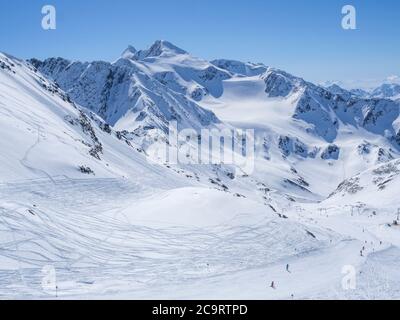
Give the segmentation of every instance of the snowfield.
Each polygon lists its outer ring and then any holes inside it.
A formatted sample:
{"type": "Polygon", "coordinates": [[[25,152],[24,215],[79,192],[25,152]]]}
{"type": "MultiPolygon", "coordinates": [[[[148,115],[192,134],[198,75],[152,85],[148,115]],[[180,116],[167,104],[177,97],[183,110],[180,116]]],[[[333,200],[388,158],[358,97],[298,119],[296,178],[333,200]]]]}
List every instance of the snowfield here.
{"type": "Polygon", "coordinates": [[[23,61],[6,54],[0,56],[0,299],[388,299],[400,299],[400,203],[397,195],[400,185],[400,132],[399,103],[384,96],[397,93],[395,87],[383,88],[372,98],[358,96],[341,88],[322,88],[279,70],[262,65],[228,60],[204,61],[165,41],[158,41],[146,50],[126,49],[118,61],[85,63],[56,59],[23,61]],[[152,158],[150,151],[168,140],[168,121],[177,121],[180,128],[209,129],[255,129],[255,170],[249,174],[238,174],[233,165],[219,164],[199,165],[159,163],[152,158]],[[354,287],[348,287],[349,274],[354,287]]]}

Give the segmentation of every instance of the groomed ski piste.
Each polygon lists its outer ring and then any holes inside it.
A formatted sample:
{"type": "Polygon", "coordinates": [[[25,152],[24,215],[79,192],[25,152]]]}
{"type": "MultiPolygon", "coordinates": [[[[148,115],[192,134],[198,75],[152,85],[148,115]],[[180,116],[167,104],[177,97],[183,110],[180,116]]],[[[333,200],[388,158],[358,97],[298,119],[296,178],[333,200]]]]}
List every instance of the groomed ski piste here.
{"type": "MultiPolygon", "coordinates": [[[[397,152],[380,132],[341,123],[334,141],[341,149],[339,159],[318,157],[304,159],[287,153],[282,158],[281,150],[272,141],[267,153],[257,154],[255,172],[251,175],[228,177],[222,174],[226,168],[211,166],[168,166],[149,160],[142,139],[135,139],[109,126],[92,111],[70,99],[67,88],[61,88],[31,64],[1,53],[0,63],[0,299],[396,299],[400,298],[400,240],[399,211],[400,163],[397,152]],[[380,163],[374,158],[377,144],[392,155],[380,163]],[[361,155],[356,153],[363,142],[371,151],[361,155]],[[353,287],[346,281],[350,273],[353,287]]],[[[324,150],[325,140],[307,130],[307,125],[291,117],[297,110],[293,102],[300,93],[296,90],[290,98],[266,97],[265,79],[253,65],[245,74],[233,76],[211,86],[219,93],[206,95],[201,101],[190,102],[200,115],[206,116],[208,125],[223,125],[256,129],[256,136],[267,133],[260,141],[284,134],[297,137],[309,145],[324,150]]],[[[186,63],[197,68],[210,68],[178,51],[173,59],[171,71],[184,55],[186,63]]],[[[145,68],[125,53],[122,63],[135,63],[138,69],[145,68]]],[[[120,126],[133,117],[128,111],[114,127],[120,126]]],[[[179,93],[164,87],[160,87],[169,98],[179,93]]],[[[157,67],[163,71],[171,58],[167,56],[157,67]]]]}

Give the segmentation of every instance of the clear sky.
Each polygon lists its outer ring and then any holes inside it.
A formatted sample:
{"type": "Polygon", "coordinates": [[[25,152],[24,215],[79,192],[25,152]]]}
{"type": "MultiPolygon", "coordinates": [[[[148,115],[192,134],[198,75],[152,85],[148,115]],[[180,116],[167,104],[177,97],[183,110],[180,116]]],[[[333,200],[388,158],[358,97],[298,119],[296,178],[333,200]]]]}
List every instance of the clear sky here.
{"type": "Polygon", "coordinates": [[[21,0],[0,0],[0,50],[22,58],[59,56],[80,60],[115,60],[129,43],[137,48],[145,48],[158,39],[167,40],[197,56],[208,59],[229,58],[246,61],[262,62],[270,66],[278,67],[312,81],[319,82],[328,80],[383,79],[391,75],[400,75],[400,0],[184,0],[21,0]],[[46,4],[53,4],[57,10],[57,30],[45,31],[41,28],[41,7],[46,4]],[[341,8],[348,3],[357,8],[357,30],[345,30],[341,28],[341,8]]]}

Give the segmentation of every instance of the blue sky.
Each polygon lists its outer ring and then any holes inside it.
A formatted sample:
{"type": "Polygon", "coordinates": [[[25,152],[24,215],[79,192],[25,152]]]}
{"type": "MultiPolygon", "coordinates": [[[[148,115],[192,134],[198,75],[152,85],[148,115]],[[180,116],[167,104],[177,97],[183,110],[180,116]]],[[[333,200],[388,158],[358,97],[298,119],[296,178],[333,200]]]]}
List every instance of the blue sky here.
{"type": "Polygon", "coordinates": [[[0,50],[22,58],[58,56],[81,60],[115,60],[128,44],[144,49],[157,39],[168,40],[197,56],[208,59],[227,58],[264,63],[317,82],[328,80],[383,79],[389,75],[400,74],[400,0],[251,0],[158,0],[146,1],[124,0],[1,0],[0,23],[0,50]],[[41,7],[46,4],[53,4],[57,10],[57,31],[44,31],[41,27],[41,7]],[[357,30],[342,30],[341,25],[341,7],[346,4],[353,4],[357,10],[357,30]]]}

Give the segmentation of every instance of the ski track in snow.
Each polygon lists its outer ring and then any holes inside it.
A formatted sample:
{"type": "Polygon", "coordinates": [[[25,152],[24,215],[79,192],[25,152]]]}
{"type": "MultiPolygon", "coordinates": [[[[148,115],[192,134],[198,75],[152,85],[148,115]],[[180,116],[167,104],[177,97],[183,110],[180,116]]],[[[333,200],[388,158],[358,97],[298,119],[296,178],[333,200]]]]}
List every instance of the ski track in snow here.
{"type": "Polygon", "coordinates": [[[155,285],[178,283],[192,279],[206,278],[258,267],[276,262],[288,256],[313,251],[317,249],[305,234],[301,242],[294,230],[291,240],[290,224],[282,226],[272,219],[265,219],[254,225],[243,226],[223,225],[211,228],[175,227],[170,226],[153,228],[129,223],[121,212],[146,195],[146,191],[134,184],[114,179],[98,179],[76,180],[57,177],[52,180],[44,179],[0,184],[0,194],[4,205],[0,207],[2,223],[0,256],[11,264],[10,268],[1,267],[0,297],[24,297],[47,296],[41,288],[42,268],[47,265],[54,266],[57,271],[57,281],[60,296],[74,296],[92,292],[98,294],[103,289],[107,294],[123,282],[125,290],[150,288],[155,285]]]}
{"type": "MultiPolygon", "coordinates": [[[[317,246],[304,237],[301,242],[290,223],[281,225],[273,219],[265,219],[254,225],[235,225],[229,223],[213,227],[202,228],[178,226],[148,227],[131,223],[123,214],[134,202],[151,198],[154,194],[130,182],[114,179],[91,179],[75,180],[62,177],[54,177],[53,181],[46,178],[0,184],[2,226],[0,230],[1,247],[0,298],[54,298],[54,294],[43,290],[40,284],[43,278],[42,267],[49,265],[56,269],[58,292],[60,298],[110,297],[131,298],[197,298],[290,299],[292,294],[297,298],[396,297],[398,281],[393,275],[395,271],[386,266],[389,272],[384,284],[391,287],[379,296],[380,290],[371,290],[372,286],[380,288],[382,275],[372,277],[379,268],[385,268],[378,256],[397,260],[398,247],[391,248],[387,242],[379,248],[377,236],[368,229],[357,236],[358,224],[350,222],[347,236],[341,240],[332,233],[330,238],[334,243],[322,242],[317,246]],[[349,264],[363,271],[359,281],[364,284],[359,291],[351,293],[343,291],[340,287],[342,277],[341,268],[349,264]],[[376,251],[367,250],[364,258],[358,255],[364,238],[375,243],[376,251]],[[285,263],[290,263],[291,273],[284,272],[285,263]],[[276,281],[277,290],[269,288],[270,281],[276,281]]],[[[297,220],[306,226],[323,224],[327,228],[339,227],[346,222],[341,218],[312,215],[308,212],[298,214],[287,208],[291,223],[297,220]]]]}
{"type": "MultiPolygon", "coordinates": [[[[13,67],[0,72],[0,127],[1,131],[0,206],[0,298],[58,298],[214,299],[400,299],[400,284],[399,264],[400,230],[393,222],[396,218],[400,164],[394,161],[399,155],[386,135],[378,134],[389,128],[393,139],[398,127],[398,105],[386,100],[372,106],[366,101],[358,100],[357,106],[344,104],[343,98],[283,72],[260,65],[216,61],[222,68],[191,56],[166,42],[156,42],[152,50],[139,52],[138,56],[151,57],[144,61],[120,59],[115,63],[74,64],[79,70],[65,69],[86,74],[76,92],[67,90],[83,101],[71,103],[61,90],[29,65],[0,54],[0,62],[13,67]],[[255,128],[257,140],[262,152],[257,155],[255,172],[249,176],[228,176],[224,167],[167,167],[149,162],[142,144],[163,141],[163,135],[147,131],[149,141],[128,140],[99,125],[100,119],[93,115],[86,117],[75,103],[88,103],[93,112],[97,103],[107,102],[107,118],[120,129],[137,129],[138,125],[165,126],[164,120],[177,115],[183,127],[218,127],[255,128]],[[348,265],[356,269],[357,290],[344,290],[342,268],[348,265]],[[114,94],[96,92],[109,79],[110,71],[119,73],[123,86],[116,85],[114,94]],[[43,289],[44,267],[55,267],[56,282],[53,288],[43,289]],[[367,111],[371,112],[364,120],[379,119],[382,109],[391,111],[375,126],[358,126],[367,111]],[[328,142],[335,142],[340,152],[335,158],[335,152],[325,159],[328,142]],[[101,143],[99,154],[90,154],[97,143],[101,143]],[[364,204],[353,212],[354,204],[364,204]],[[150,56],[161,50],[161,57],[150,56]],[[144,121],[135,121],[140,113],[144,121]],[[335,191],[341,181],[346,182],[335,191]]],[[[59,80],[67,86],[71,75],[67,72],[59,80]]]]}
{"type": "Polygon", "coordinates": [[[35,174],[39,173],[39,176],[44,174],[44,175],[54,183],[54,181],[50,174],[49,175],[46,171],[35,168],[33,166],[29,165],[29,161],[28,159],[29,155],[34,148],[40,143],[41,129],[40,125],[38,125],[37,130],[37,139],[32,146],[30,146],[28,150],[25,152],[24,156],[20,161],[21,164],[26,168],[31,171],[35,174]]]}

